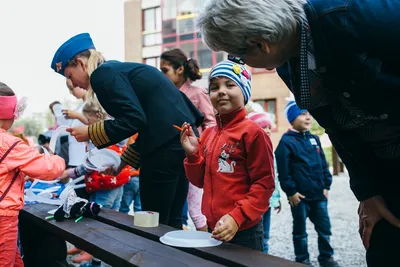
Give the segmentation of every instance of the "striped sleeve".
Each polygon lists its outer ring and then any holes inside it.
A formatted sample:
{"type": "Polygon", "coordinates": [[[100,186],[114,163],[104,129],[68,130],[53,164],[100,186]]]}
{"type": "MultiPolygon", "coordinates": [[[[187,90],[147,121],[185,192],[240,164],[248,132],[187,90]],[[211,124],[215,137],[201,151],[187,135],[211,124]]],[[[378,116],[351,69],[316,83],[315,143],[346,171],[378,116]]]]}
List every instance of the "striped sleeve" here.
{"type": "Polygon", "coordinates": [[[138,169],[140,165],[140,153],[135,150],[132,146],[128,146],[124,152],[121,156],[121,160],[122,160],[133,168],[138,169]]]}
{"type": "Polygon", "coordinates": [[[109,146],[111,144],[110,140],[105,131],[104,126],[104,121],[100,121],[88,127],[88,132],[90,140],[91,140],[96,147],[101,148],[109,146]]]}

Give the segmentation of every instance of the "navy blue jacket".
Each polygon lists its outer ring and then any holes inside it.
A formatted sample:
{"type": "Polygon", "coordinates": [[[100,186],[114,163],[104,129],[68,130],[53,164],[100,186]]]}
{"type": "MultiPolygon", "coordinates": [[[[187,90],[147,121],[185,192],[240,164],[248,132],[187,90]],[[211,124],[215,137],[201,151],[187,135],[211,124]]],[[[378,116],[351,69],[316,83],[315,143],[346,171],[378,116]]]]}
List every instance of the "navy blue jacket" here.
{"type": "Polygon", "coordinates": [[[324,200],[323,189],[330,189],[332,181],[332,176],[329,171],[327,162],[318,136],[312,135],[309,131],[302,133],[290,130],[283,135],[275,152],[276,159],[280,184],[283,190],[288,196],[292,196],[297,192],[305,196],[305,200],[324,200]]]}
{"type": "MultiPolygon", "coordinates": [[[[137,133],[140,135],[135,143],[129,146],[120,158],[133,167],[138,168],[140,161],[140,155],[145,155],[160,147],[172,142],[180,144],[179,140],[180,132],[172,126],[175,125],[180,126],[185,122],[198,126],[202,123],[203,116],[186,96],[163,74],[157,69],[148,65],[137,63],[124,63],[116,61],[107,61],[100,66],[92,73],[90,82],[93,90],[96,94],[99,101],[104,108],[114,119],[99,122],[89,127],[89,136],[96,147],[103,148],[119,142],[137,133]]],[[[194,131],[198,132],[195,126],[194,131]]]]}
{"type": "MultiPolygon", "coordinates": [[[[383,175],[382,170],[387,162],[392,162],[390,168],[394,170],[400,163],[399,151],[400,143],[400,107],[399,103],[400,95],[400,70],[399,66],[400,56],[400,0],[307,0],[305,11],[315,49],[315,55],[317,69],[321,77],[322,89],[314,94],[323,94],[326,98],[320,106],[309,110],[312,115],[326,131],[341,158],[349,171],[351,187],[357,198],[361,201],[386,191],[398,183],[398,175],[383,175]],[[347,123],[355,119],[357,123],[347,123]],[[341,116],[344,111],[348,114],[341,116]],[[381,180],[384,176],[385,182],[381,180]]],[[[292,73],[287,64],[278,70],[279,74],[293,93],[298,86],[299,73],[292,73]]],[[[301,96],[295,94],[297,103],[301,96]]]]}

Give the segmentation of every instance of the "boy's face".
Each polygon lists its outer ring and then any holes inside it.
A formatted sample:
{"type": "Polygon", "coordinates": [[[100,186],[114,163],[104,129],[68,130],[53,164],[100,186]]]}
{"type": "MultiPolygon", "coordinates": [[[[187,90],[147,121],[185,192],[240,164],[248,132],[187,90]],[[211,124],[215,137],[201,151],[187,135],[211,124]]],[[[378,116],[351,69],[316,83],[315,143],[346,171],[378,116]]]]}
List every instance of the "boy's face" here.
{"type": "Polygon", "coordinates": [[[210,89],[210,99],[214,108],[218,111],[219,114],[227,114],[232,112],[240,108],[244,107],[244,96],[242,91],[236,83],[230,79],[225,77],[214,77],[210,82],[209,91],[210,89]]]}
{"type": "Polygon", "coordinates": [[[271,136],[271,126],[268,126],[264,128],[263,129],[268,136],[271,136]]]}
{"type": "Polygon", "coordinates": [[[312,118],[309,112],[304,112],[298,116],[292,123],[293,129],[294,129],[300,132],[304,132],[310,129],[311,128],[312,118]]]}

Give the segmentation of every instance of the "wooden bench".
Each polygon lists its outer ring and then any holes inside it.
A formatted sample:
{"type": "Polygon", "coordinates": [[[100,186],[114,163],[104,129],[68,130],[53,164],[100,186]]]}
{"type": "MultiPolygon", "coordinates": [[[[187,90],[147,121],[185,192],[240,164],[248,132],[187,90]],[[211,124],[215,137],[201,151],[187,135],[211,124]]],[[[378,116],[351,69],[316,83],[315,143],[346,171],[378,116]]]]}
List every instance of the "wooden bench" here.
{"type": "MultiPolygon", "coordinates": [[[[207,248],[176,248],[206,260],[228,266],[251,266],[274,267],[300,267],[304,265],[273,256],[257,251],[245,248],[240,246],[225,243],[219,246],[207,248]]],[[[168,232],[177,229],[164,225],[160,225],[159,227],[149,228],[136,227],[133,223],[134,218],[133,216],[106,209],[103,209],[100,213],[96,220],[137,235],[160,243],[159,238],[168,232]]]]}
{"type": "MultiPolygon", "coordinates": [[[[174,266],[178,267],[197,266],[223,266],[219,264],[161,244],[148,239],[121,228],[92,219],[84,218],[77,223],[73,220],[66,220],[62,222],[57,222],[54,220],[45,220],[45,217],[49,216],[48,211],[55,208],[54,206],[43,204],[31,204],[24,207],[20,214],[21,218],[35,224],[36,227],[41,227],[61,237],[71,243],[114,267],[137,266],[174,266]]],[[[110,211],[105,211],[105,214],[111,215],[110,211]]],[[[120,218],[113,218],[117,220],[120,218]]],[[[115,212],[114,214],[120,214],[115,212]]]]}

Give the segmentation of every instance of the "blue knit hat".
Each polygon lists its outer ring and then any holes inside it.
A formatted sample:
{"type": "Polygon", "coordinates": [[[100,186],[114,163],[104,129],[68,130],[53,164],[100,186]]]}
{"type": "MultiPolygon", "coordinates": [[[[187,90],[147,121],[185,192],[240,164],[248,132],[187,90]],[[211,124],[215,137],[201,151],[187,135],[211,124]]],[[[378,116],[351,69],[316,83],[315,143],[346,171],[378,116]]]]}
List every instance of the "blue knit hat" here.
{"type": "Polygon", "coordinates": [[[225,60],[227,61],[222,61],[215,65],[211,70],[209,77],[209,81],[216,77],[225,77],[230,79],[236,83],[240,87],[242,91],[244,96],[244,101],[246,105],[251,97],[251,78],[252,76],[250,72],[246,69],[244,65],[240,65],[235,63],[231,61],[225,60]]]}
{"type": "Polygon", "coordinates": [[[297,105],[295,101],[290,101],[286,106],[284,110],[284,113],[289,122],[290,123],[291,123],[300,115],[305,112],[309,112],[308,111],[304,109],[300,109],[297,105]]]}
{"type": "Polygon", "coordinates": [[[54,56],[51,64],[51,68],[56,72],[64,76],[64,71],[68,64],[70,60],[74,58],[78,53],[91,49],[95,49],[95,47],[89,33],[82,33],[72,37],[59,47],[54,56]]]}

